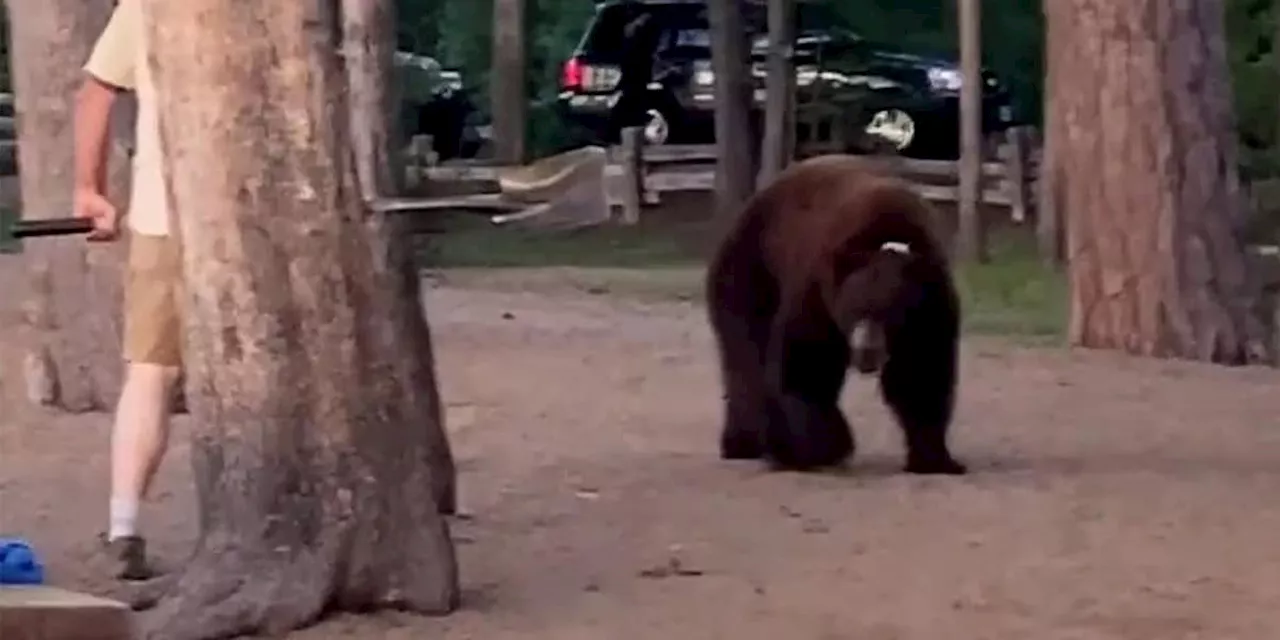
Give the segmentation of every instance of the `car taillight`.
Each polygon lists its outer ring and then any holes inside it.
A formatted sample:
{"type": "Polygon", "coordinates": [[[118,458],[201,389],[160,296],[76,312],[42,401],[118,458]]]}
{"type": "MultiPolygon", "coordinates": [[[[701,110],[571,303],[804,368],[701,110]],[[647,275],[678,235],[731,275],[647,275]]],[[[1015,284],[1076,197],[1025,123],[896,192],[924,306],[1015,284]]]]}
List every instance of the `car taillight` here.
{"type": "Polygon", "coordinates": [[[580,60],[575,57],[567,60],[562,67],[561,85],[562,89],[573,89],[580,88],[582,84],[582,66],[580,60]]]}

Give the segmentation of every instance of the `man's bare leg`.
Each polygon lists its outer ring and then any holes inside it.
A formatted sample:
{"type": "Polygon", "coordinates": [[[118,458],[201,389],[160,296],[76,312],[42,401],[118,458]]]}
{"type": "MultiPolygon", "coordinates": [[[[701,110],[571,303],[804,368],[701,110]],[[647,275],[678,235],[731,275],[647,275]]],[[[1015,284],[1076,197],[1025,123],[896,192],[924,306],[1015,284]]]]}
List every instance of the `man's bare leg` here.
{"type": "Polygon", "coordinates": [[[113,426],[111,452],[111,488],[108,541],[117,547],[124,565],[120,577],[128,579],[147,579],[151,572],[145,565],[145,546],[138,531],[138,516],[141,503],[147,495],[168,444],[172,398],[180,370],[176,367],[132,362],[127,364],[126,374],[113,426]]]}

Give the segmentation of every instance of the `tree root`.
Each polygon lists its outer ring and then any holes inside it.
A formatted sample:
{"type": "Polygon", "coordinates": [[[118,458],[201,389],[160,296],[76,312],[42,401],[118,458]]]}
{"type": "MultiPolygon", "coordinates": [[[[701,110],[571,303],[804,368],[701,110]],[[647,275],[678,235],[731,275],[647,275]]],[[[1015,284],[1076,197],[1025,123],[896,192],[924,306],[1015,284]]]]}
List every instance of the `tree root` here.
{"type": "Polygon", "coordinates": [[[279,636],[314,623],[332,610],[364,611],[386,607],[430,615],[443,615],[458,607],[456,568],[452,553],[440,555],[441,535],[447,544],[448,529],[440,518],[440,531],[421,531],[406,552],[387,558],[365,553],[352,554],[348,545],[324,543],[318,548],[252,552],[234,544],[201,546],[181,573],[137,595],[131,603],[135,609],[144,610],[139,631],[143,640],[217,640],[247,635],[279,636]]]}
{"type": "Polygon", "coordinates": [[[332,580],[326,578],[334,569],[325,566],[322,558],[309,554],[291,558],[263,558],[249,562],[248,554],[235,552],[227,554],[201,550],[170,586],[168,593],[158,599],[142,619],[140,637],[146,640],[210,640],[262,633],[281,634],[305,626],[319,617],[328,601],[332,580]]]}

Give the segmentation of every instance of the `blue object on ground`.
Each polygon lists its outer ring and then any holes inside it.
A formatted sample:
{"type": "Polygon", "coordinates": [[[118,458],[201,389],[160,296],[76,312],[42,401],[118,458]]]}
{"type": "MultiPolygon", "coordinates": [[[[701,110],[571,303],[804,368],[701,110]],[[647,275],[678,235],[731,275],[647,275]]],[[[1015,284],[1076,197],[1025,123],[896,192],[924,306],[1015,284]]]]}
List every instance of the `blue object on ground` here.
{"type": "Polygon", "coordinates": [[[44,575],[43,567],[40,563],[35,551],[26,541],[14,538],[0,538],[0,585],[38,585],[43,583],[44,575]]]}

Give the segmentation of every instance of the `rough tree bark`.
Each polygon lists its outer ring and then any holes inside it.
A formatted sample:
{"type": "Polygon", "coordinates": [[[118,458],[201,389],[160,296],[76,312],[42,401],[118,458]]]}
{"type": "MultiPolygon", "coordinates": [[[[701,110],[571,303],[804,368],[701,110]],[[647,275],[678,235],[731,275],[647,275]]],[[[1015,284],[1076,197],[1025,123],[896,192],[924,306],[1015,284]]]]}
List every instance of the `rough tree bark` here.
{"type": "MultiPolygon", "coordinates": [[[[82,238],[49,238],[25,243],[29,284],[22,339],[27,350],[23,369],[31,402],[75,412],[106,410],[114,404],[122,370],[120,347],[122,243],[87,245],[82,238]]],[[[23,216],[27,219],[70,216],[73,187],[73,114],[75,94],[82,79],[81,67],[112,11],[113,0],[51,0],[39,2],[9,0],[6,4],[9,13],[12,76],[18,120],[19,166],[23,216]]],[[[119,207],[127,206],[129,166],[127,149],[131,145],[133,113],[130,97],[114,115],[113,142],[110,146],[108,195],[119,207]]]]}
{"type": "Polygon", "coordinates": [[[767,8],[768,14],[768,29],[770,45],[768,49],[764,127],[758,184],[765,185],[772,181],[791,161],[794,155],[796,75],[793,62],[795,27],[795,0],[769,0],[767,8]]]}
{"type": "MultiPolygon", "coordinates": [[[[342,0],[344,41],[343,50],[350,86],[348,98],[351,115],[351,137],[357,175],[363,199],[369,204],[381,197],[401,195],[404,188],[403,137],[399,129],[399,93],[393,69],[396,23],[395,0],[342,0]]],[[[405,317],[406,351],[420,355],[399,360],[400,369],[396,378],[403,386],[403,393],[420,398],[429,405],[424,415],[429,420],[419,428],[428,440],[427,451],[434,456],[429,465],[433,473],[435,499],[442,513],[453,514],[456,510],[456,469],[444,428],[444,417],[433,368],[434,359],[430,331],[423,312],[405,317]]],[[[388,238],[386,261],[396,275],[396,289],[414,309],[422,307],[419,275],[415,263],[409,225],[403,216],[378,216],[368,218],[371,233],[388,238]]]]}
{"type": "Polygon", "coordinates": [[[491,107],[496,161],[507,164],[520,164],[524,162],[526,153],[525,145],[526,125],[525,72],[527,50],[525,42],[526,0],[493,0],[492,69],[490,80],[491,107]]]}
{"type": "Polygon", "coordinates": [[[715,187],[717,214],[721,221],[731,218],[754,191],[759,148],[750,122],[753,88],[749,67],[747,33],[740,0],[709,0],[707,4],[712,42],[712,64],[714,76],[715,113],[714,120],[717,156],[715,187]]]}
{"type": "Polygon", "coordinates": [[[981,0],[959,0],[957,5],[961,64],[963,79],[960,98],[960,132],[961,154],[959,165],[959,198],[956,252],[960,259],[971,262],[986,262],[990,258],[982,218],[982,175],[983,153],[981,59],[981,0]]]}
{"type": "Polygon", "coordinates": [[[1070,220],[1067,226],[1071,299],[1070,339],[1073,344],[1159,357],[1176,357],[1233,364],[1265,360],[1265,331],[1256,311],[1256,289],[1248,271],[1240,227],[1243,221],[1226,56],[1222,0],[1105,0],[1061,0],[1049,18],[1073,24],[1073,46],[1049,49],[1051,54],[1071,56],[1071,60],[1050,62],[1055,101],[1049,105],[1066,133],[1055,140],[1058,186],[1070,220]]]}
{"type": "Polygon", "coordinates": [[[399,92],[394,67],[396,16],[394,0],[342,0],[343,22],[343,57],[349,80],[348,106],[351,112],[351,133],[356,171],[362,194],[366,201],[400,193],[405,185],[401,150],[402,142],[398,116],[399,92]]]}
{"type": "Polygon", "coordinates": [[[1056,87],[1056,80],[1066,69],[1057,68],[1071,62],[1072,24],[1058,15],[1063,3],[1053,0],[1043,0],[1042,9],[1046,19],[1045,52],[1045,83],[1043,91],[1043,140],[1037,180],[1036,231],[1039,254],[1045,265],[1056,270],[1064,265],[1065,212],[1060,187],[1062,182],[1057,150],[1066,133],[1063,123],[1066,106],[1061,103],[1072,97],[1060,95],[1056,87]]]}
{"type": "Polygon", "coordinates": [[[351,144],[346,73],[339,52],[343,31],[341,0],[304,0],[243,5],[216,0],[144,1],[151,69],[156,80],[169,192],[183,245],[188,399],[194,417],[191,436],[201,533],[196,549],[169,593],[145,619],[146,638],[192,640],[256,633],[276,634],[308,624],[327,611],[393,606],[436,615],[455,609],[459,598],[456,556],[433,494],[439,435],[424,437],[439,409],[427,395],[405,392],[431,380],[430,351],[416,350],[411,326],[421,309],[400,290],[405,275],[393,255],[386,226],[367,226],[371,213],[360,192],[351,144]]]}

